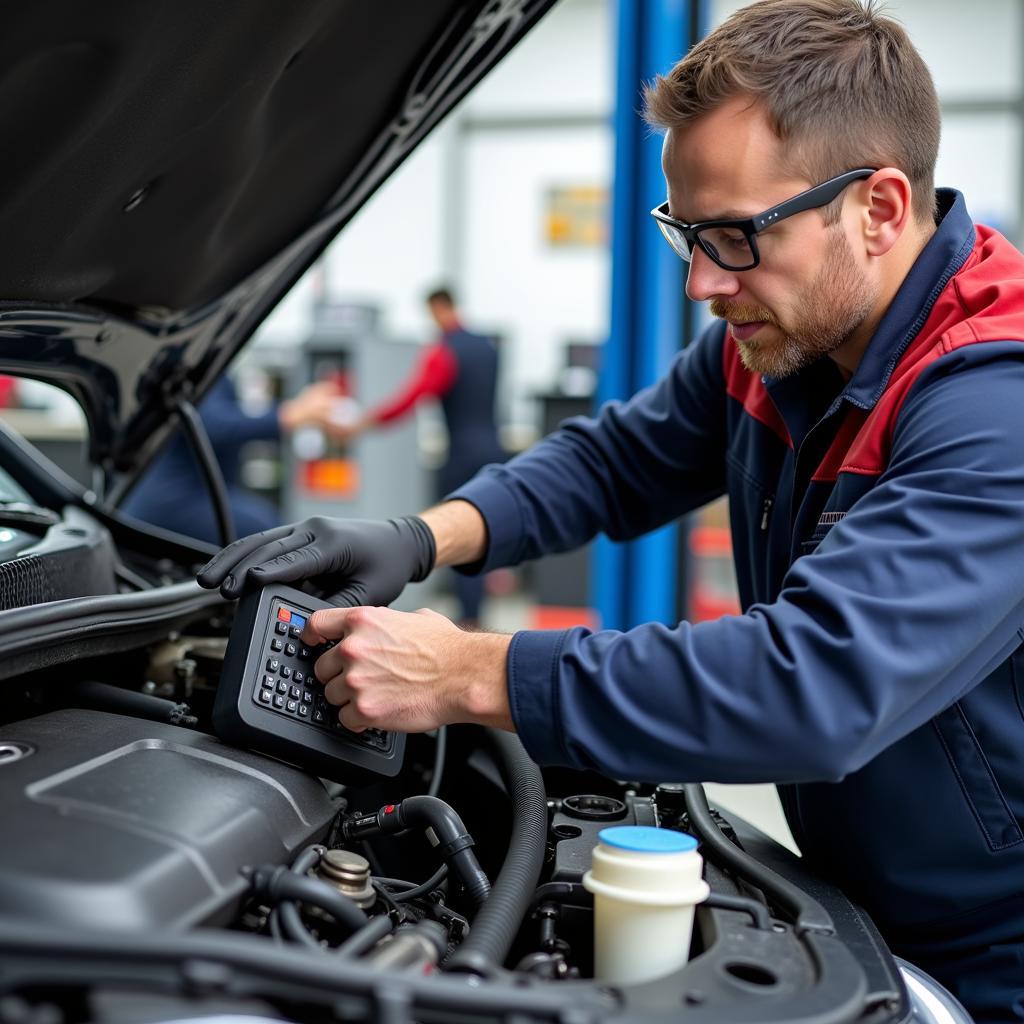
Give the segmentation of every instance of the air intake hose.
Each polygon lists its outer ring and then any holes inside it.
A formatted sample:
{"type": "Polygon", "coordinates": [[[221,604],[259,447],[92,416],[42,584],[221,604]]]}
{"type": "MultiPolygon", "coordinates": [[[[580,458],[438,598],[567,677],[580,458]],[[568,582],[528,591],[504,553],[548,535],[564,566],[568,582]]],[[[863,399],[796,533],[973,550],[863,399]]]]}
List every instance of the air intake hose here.
{"type": "Polygon", "coordinates": [[[445,970],[486,975],[503,964],[529,907],[539,880],[545,854],[548,821],[546,795],[540,769],[532,762],[515,736],[499,730],[487,730],[489,740],[497,756],[500,770],[512,800],[513,810],[512,832],[508,853],[493,886],[490,896],[473,920],[470,933],[445,966],[445,970]]]}

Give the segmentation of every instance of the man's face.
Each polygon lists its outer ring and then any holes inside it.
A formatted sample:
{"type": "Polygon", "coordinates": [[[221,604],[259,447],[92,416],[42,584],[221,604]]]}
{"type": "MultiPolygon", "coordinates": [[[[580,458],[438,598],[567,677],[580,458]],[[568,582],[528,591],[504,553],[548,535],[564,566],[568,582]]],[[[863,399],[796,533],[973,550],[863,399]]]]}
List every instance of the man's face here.
{"type": "Polygon", "coordinates": [[[433,320],[440,330],[447,331],[454,329],[457,325],[457,318],[454,308],[446,302],[435,300],[428,301],[428,309],[433,320]]]}
{"type": "MultiPolygon", "coordinates": [[[[720,268],[701,250],[695,249],[687,280],[687,296],[696,301],[710,301],[710,313],[728,321],[744,365],[754,373],[783,377],[838,349],[873,311],[879,292],[855,249],[858,223],[855,204],[848,202],[837,225],[825,226],[820,210],[805,211],[781,222],[756,236],[762,261],[754,269],[740,272],[720,268]]],[[[686,222],[752,216],[818,183],[794,176],[784,161],[784,149],[761,109],[738,97],[708,114],[689,127],[668,132],[662,157],[671,216],[686,222]]]]}

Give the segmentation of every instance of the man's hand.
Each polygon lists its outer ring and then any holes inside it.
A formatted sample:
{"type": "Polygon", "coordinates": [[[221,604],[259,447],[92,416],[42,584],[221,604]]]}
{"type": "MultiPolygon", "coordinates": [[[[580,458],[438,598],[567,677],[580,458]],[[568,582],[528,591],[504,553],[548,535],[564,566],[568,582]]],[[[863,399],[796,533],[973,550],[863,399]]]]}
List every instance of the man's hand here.
{"type": "Polygon", "coordinates": [[[514,730],[507,695],[506,659],[511,635],[464,632],[442,616],[428,609],[407,613],[376,607],[319,610],[311,616],[301,636],[304,642],[313,646],[332,639],[338,642],[315,662],[315,675],[325,686],[326,700],[339,707],[341,724],[354,731],[373,728],[405,732],[421,732],[457,722],[472,722],[510,730],[514,730]]]}
{"type": "Polygon", "coordinates": [[[330,519],[322,516],[244,537],[223,549],[197,574],[198,583],[209,589],[219,588],[225,598],[234,599],[247,587],[314,579],[318,585],[334,590],[334,600],[347,605],[385,605],[396,599],[408,582],[420,582],[434,568],[435,542],[431,530],[416,516],[383,521],[330,519]]]}
{"type": "Polygon", "coordinates": [[[373,425],[371,421],[365,418],[359,418],[345,421],[331,420],[325,426],[325,431],[332,441],[346,447],[352,445],[361,435],[369,430],[373,425]]]}
{"type": "Polygon", "coordinates": [[[344,396],[337,386],[329,382],[324,381],[311,384],[304,388],[291,399],[281,402],[278,407],[278,421],[283,431],[290,432],[302,426],[310,425],[326,428],[330,425],[335,406],[344,396]]]}

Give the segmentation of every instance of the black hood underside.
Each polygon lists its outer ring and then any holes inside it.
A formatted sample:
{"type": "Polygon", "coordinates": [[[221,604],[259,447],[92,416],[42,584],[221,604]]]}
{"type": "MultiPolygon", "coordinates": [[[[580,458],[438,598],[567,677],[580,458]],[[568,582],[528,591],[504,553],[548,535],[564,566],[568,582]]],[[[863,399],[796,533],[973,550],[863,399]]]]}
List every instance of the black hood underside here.
{"type": "Polygon", "coordinates": [[[287,245],[316,218],[401,104],[412,77],[431,46],[467,5],[447,0],[287,0],[186,0],[85,3],[76,0],[6,5],[0,42],[0,115],[6,157],[0,164],[0,296],[15,299],[179,310],[199,308],[218,298],[287,245]]]}

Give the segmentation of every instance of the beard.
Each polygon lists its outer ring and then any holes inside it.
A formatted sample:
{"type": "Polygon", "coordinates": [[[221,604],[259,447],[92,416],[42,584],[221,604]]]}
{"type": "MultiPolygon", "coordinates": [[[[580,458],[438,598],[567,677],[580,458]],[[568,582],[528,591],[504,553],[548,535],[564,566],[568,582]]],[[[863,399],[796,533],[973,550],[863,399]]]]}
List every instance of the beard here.
{"type": "Polygon", "coordinates": [[[837,350],[870,313],[877,299],[876,290],[858,268],[846,237],[837,226],[829,230],[835,232],[835,240],[829,247],[823,264],[805,293],[799,296],[792,322],[784,324],[768,308],[750,304],[730,303],[718,298],[712,300],[709,307],[711,314],[737,324],[763,322],[774,327],[782,337],[758,337],[736,342],[741,361],[750,372],[775,378],[787,377],[837,350]]]}

